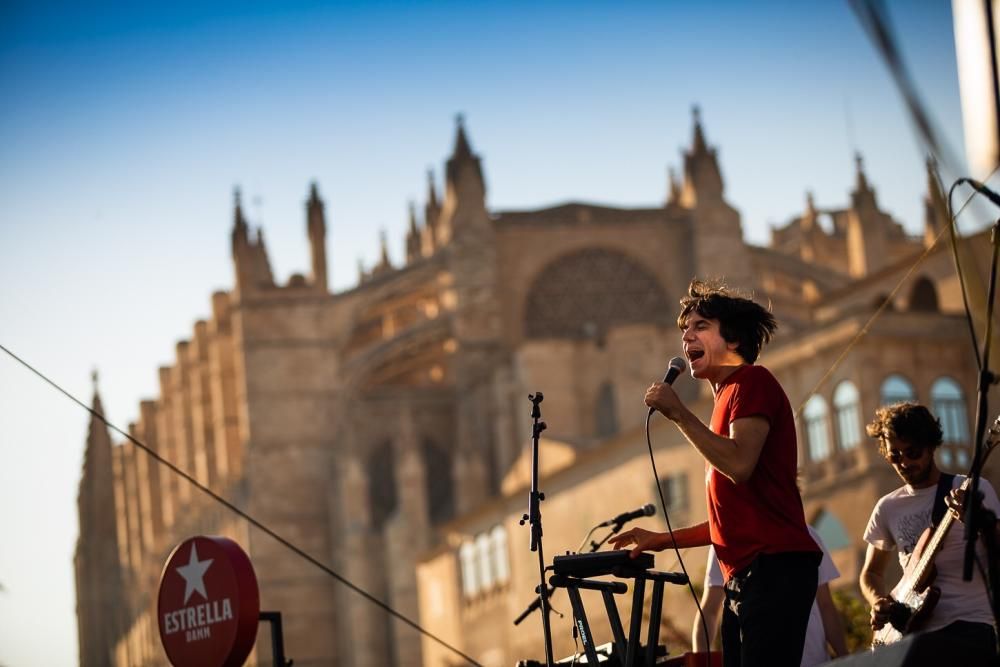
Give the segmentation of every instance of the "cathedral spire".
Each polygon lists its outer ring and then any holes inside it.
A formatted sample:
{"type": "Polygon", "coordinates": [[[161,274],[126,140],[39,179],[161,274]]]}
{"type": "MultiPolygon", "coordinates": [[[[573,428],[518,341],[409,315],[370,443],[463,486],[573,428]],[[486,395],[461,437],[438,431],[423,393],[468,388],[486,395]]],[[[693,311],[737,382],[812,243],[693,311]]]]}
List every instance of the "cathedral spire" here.
{"type": "Polygon", "coordinates": [[[384,228],[379,231],[379,243],[380,247],[379,254],[379,259],[371,271],[370,275],[375,276],[389,271],[393,268],[389,257],[388,248],[387,233],[384,228]]]}
{"type": "Polygon", "coordinates": [[[247,226],[243,215],[241,201],[241,190],[239,186],[235,186],[233,191],[234,201],[234,226],[247,226]]]}
{"type": "Polygon", "coordinates": [[[708,146],[702,126],[700,109],[696,104],[692,109],[694,130],[691,148],[684,155],[684,182],[682,187],[680,201],[683,206],[690,208],[705,202],[721,201],[723,196],[723,183],[715,149],[708,146]]]}
{"type": "Polygon", "coordinates": [[[435,185],[434,174],[433,169],[427,169],[427,199],[424,210],[424,217],[425,225],[422,233],[421,246],[421,253],[425,256],[432,255],[436,248],[436,231],[441,211],[441,205],[438,198],[435,185]]]}
{"type": "MultiPolygon", "coordinates": [[[[93,386],[93,396],[91,406],[92,412],[88,426],[88,434],[84,455],[82,490],[87,482],[95,483],[98,487],[109,483],[112,463],[111,459],[112,443],[109,430],[104,418],[104,410],[98,387],[98,373],[96,369],[91,372],[91,378],[93,386]]],[[[93,486],[86,486],[96,495],[104,492],[95,490],[93,486]]],[[[81,503],[85,502],[81,497],[81,503]]]]}
{"type": "Polygon", "coordinates": [[[77,501],[79,522],[79,530],[74,557],[78,619],[81,636],[89,640],[81,644],[80,665],[105,665],[114,653],[115,642],[122,632],[123,608],[127,609],[128,599],[123,590],[119,542],[117,511],[115,500],[116,477],[114,464],[115,452],[107,425],[102,419],[104,412],[98,386],[98,375],[95,369],[91,375],[94,390],[91,408],[93,412],[90,419],[77,501]]]}
{"type": "Polygon", "coordinates": [[[408,225],[409,232],[415,234],[419,232],[418,225],[416,215],[416,209],[414,201],[410,201],[408,205],[408,219],[409,227],[408,225]]]}
{"type": "Polygon", "coordinates": [[[234,254],[237,248],[247,244],[249,239],[248,234],[248,227],[242,211],[240,186],[235,186],[233,192],[233,220],[232,241],[234,254]]]}
{"type": "Polygon", "coordinates": [[[701,121],[701,114],[699,105],[692,105],[693,131],[692,154],[702,154],[708,151],[707,143],[705,139],[701,121]]]}
{"type": "Polygon", "coordinates": [[[446,162],[444,199],[437,219],[428,219],[428,227],[433,226],[433,251],[451,243],[452,239],[475,227],[482,230],[490,227],[490,219],[486,209],[486,189],[479,157],[473,153],[466,135],[463,116],[459,115],[456,119],[456,135],[454,152],[446,162]]]}
{"type": "Polygon", "coordinates": [[[863,157],[860,151],[856,151],[854,157],[856,168],[856,190],[860,192],[869,190],[869,185],[864,170],[863,157]]]}
{"type": "Polygon", "coordinates": [[[439,206],[439,202],[437,196],[433,169],[429,168],[427,171],[427,181],[428,189],[427,202],[428,206],[433,206],[436,210],[439,206]]]}
{"type": "Polygon", "coordinates": [[[256,240],[250,239],[249,228],[243,214],[240,190],[237,186],[234,191],[234,226],[232,232],[232,254],[236,276],[236,288],[238,292],[266,287],[273,287],[273,277],[268,260],[261,227],[257,229],[256,240]]]}
{"type": "Polygon", "coordinates": [[[876,195],[875,191],[870,185],[865,173],[863,156],[860,152],[856,152],[854,156],[856,172],[856,177],[855,188],[851,195],[853,208],[857,210],[868,209],[877,210],[877,205],[875,199],[876,195]]]}
{"type": "Polygon", "coordinates": [[[452,158],[467,158],[474,157],[467,138],[464,127],[464,114],[460,113],[455,116],[456,126],[456,135],[455,144],[452,158]]]}
{"type": "Polygon", "coordinates": [[[96,368],[91,371],[91,377],[93,388],[93,396],[94,394],[93,402],[95,411],[101,412],[95,408],[100,405],[100,400],[98,388],[98,371],[96,368]]]}
{"type": "Polygon", "coordinates": [[[473,152],[465,131],[465,123],[463,114],[456,114],[456,133],[453,153],[447,162],[446,169],[446,188],[456,188],[462,173],[468,171],[475,177],[471,184],[478,189],[483,190],[483,181],[479,159],[473,152]]]}
{"type": "Polygon", "coordinates": [[[390,265],[388,253],[387,231],[384,228],[380,230],[379,238],[380,236],[380,263],[387,266],[390,265]]]}
{"type": "Polygon", "coordinates": [[[417,222],[416,206],[414,202],[410,200],[408,210],[408,231],[406,237],[406,257],[407,263],[411,263],[421,256],[421,232],[417,222]]]}
{"type": "Polygon", "coordinates": [[[317,184],[314,180],[310,186],[309,198],[306,205],[307,215],[307,232],[310,245],[311,265],[311,283],[325,293],[328,289],[326,247],[325,238],[326,234],[325,214],[323,200],[319,197],[317,184]]]}
{"type": "Polygon", "coordinates": [[[813,193],[810,191],[806,191],[806,206],[803,214],[800,220],[800,225],[804,231],[810,231],[816,226],[817,214],[815,206],[813,193]]]}
{"type": "Polygon", "coordinates": [[[667,205],[678,204],[681,197],[681,185],[677,178],[676,170],[672,167],[668,167],[668,193],[666,201],[667,205]]]}

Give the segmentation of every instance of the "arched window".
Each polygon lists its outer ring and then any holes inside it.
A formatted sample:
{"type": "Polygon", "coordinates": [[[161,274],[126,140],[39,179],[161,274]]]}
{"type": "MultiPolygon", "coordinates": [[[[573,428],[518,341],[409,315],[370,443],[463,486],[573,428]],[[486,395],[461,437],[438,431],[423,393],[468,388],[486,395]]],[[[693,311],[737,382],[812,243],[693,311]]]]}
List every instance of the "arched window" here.
{"type": "Polygon", "coordinates": [[[810,461],[820,461],[829,457],[831,450],[829,439],[828,420],[828,411],[825,400],[817,395],[813,395],[807,402],[803,412],[805,420],[806,431],[810,461]]]}
{"type": "Polygon", "coordinates": [[[931,400],[933,412],[940,419],[944,444],[969,444],[968,423],[964,398],[960,385],[954,380],[948,377],[940,377],[933,384],[931,388],[931,400]]]}
{"type": "Polygon", "coordinates": [[[604,382],[599,389],[595,408],[596,424],[596,435],[599,437],[607,437],[613,435],[618,432],[618,426],[616,412],[615,399],[613,385],[609,382],[604,382]]]}
{"type": "Polygon", "coordinates": [[[909,310],[913,311],[928,312],[937,312],[939,309],[937,292],[933,283],[927,277],[921,277],[915,282],[911,291],[909,302],[909,310]]]}
{"type": "Polygon", "coordinates": [[[503,526],[499,525],[491,531],[491,536],[493,559],[494,571],[496,578],[497,584],[503,584],[509,581],[510,575],[507,546],[507,538],[506,531],[503,526]]]}
{"type": "Polygon", "coordinates": [[[391,515],[395,513],[398,502],[394,463],[395,459],[390,442],[386,441],[372,450],[367,462],[368,496],[372,526],[375,530],[380,530],[391,515]]]}
{"type": "Polygon", "coordinates": [[[478,565],[479,579],[481,589],[488,590],[493,587],[495,580],[493,565],[491,562],[490,545],[490,539],[488,534],[482,533],[476,537],[475,541],[476,555],[476,560],[478,565]]]}
{"type": "Polygon", "coordinates": [[[428,440],[424,440],[422,447],[426,473],[425,478],[426,496],[428,500],[428,510],[432,523],[439,523],[452,517],[454,513],[454,485],[452,481],[452,462],[451,457],[445,449],[428,440]]]}
{"type": "Polygon", "coordinates": [[[476,548],[472,542],[464,542],[459,549],[459,555],[463,594],[467,597],[472,597],[479,591],[479,581],[478,568],[476,556],[476,548]]]}
{"type": "Polygon", "coordinates": [[[912,401],[916,401],[916,395],[912,384],[902,376],[898,374],[892,374],[886,378],[881,387],[880,392],[880,401],[883,406],[901,402],[912,401]]]}
{"type": "Polygon", "coordinates": [[[833,402],[840,448],[845,451],[856,448],[861,441],[860,420],[859,393],[854,384],[845,380],[838,385],[834,392],[833,402]]]}

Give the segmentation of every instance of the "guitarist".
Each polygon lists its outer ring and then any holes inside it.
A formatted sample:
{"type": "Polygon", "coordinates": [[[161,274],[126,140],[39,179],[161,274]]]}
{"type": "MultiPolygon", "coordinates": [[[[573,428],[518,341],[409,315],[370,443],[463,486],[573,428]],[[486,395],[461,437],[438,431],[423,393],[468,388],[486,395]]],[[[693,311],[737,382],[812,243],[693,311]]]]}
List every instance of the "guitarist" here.
{"type": "MultiPolygon", "coordinates": [[[[871,606],[871,625],[877,631],[891,621],[893,626],[904,628],[908,610],[891,596],[884,575],[892,554],[896,551],[904,571],[922,533],[943,518],[946,504],[961,522],[962,512],[958,488],[965,476],[945,476],[935,465],[934,452],[943,440],[940,422],[922,404],[900,403],[878,409],[874,420],[866,429],[869,436],[878,439],[879,450],[905,484],[881,498],[875,506],[864,534],[868,547],[860,578],[861,590],[871,606]]],[[[940,598],[924,623],[913,629],[947,638],[949,645],[961,646],[961,657],[970,660],[967,664],[994,664],[997,659],[997,639],[985,581],[975,567],[973,581],[963,581],[964,529],[958,524],[949,531],[935,560],[937,574],[931,585],[940,589],[940,598]]],[[[986,479],[981,480],[984,507],[998,514],[1000,507],[996,492],[986,479]]],[[[976,550],[981,563],[986,564],[985,551],[981,541],[976,550]]]]}

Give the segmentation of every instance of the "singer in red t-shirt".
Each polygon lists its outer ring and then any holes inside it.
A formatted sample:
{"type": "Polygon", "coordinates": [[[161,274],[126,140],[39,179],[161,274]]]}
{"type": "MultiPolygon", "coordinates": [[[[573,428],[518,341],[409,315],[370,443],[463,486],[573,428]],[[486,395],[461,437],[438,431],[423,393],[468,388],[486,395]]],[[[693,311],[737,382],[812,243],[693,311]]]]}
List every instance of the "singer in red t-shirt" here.
{"type": "Polygon", "coordinates": [[[714,545],[725,577],[726,602],[722,624],[724,667],[753,667],[761,665],[799,667],[810,610],[815,595],[821,551],[807,531],[801,499],[796,485],[797,447],[793,413],[782,387],[766,368],[753,365],[777,326],[773,315],[754,301],[731,293],[724,286],[692,281],[677,321],[692,377],[710,382],[714,393],[714,407],[710,426],[703,423],[680,401],[670,384],[654,383],[647,391],[644,402],[672,421],[706,460],[708,521],[674,531],[673,535],[634,528],[611,538],[613,548],[634,545],[633,552],[714,545]]]}

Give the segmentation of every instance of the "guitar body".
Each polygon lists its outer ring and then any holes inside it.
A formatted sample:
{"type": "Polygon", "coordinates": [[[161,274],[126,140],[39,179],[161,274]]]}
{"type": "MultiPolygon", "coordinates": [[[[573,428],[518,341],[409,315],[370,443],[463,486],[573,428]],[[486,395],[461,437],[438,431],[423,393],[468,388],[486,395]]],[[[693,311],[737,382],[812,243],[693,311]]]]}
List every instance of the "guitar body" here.
{"type": "Polygon", "coordinates": [[[873,633],[873,646],[881,646],[899,641],[905,634],[919,630],[927,621],[940,597],[940,589],[931,585],[937,572],[932,563],[924,564],[926,552],[935,532],[933,528],[928,528],[921,535],[899,582],[890,595],[899,604],[899,609],[890,615],[890,622],[873,633]]]}

